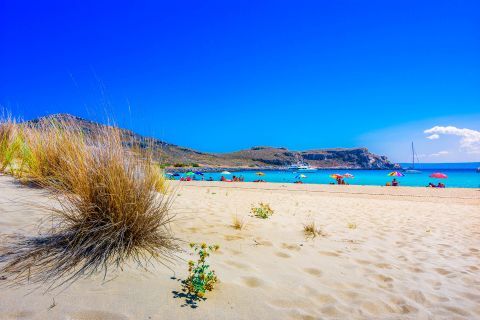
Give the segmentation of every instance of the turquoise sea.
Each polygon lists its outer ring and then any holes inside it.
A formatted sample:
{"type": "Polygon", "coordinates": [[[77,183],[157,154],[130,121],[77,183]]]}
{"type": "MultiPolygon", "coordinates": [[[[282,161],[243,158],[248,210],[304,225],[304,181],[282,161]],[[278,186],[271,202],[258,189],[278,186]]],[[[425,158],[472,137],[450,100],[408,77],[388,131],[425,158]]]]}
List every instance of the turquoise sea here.
{"type": "MultiPolygon", "coordinates": [[[[298,172],[282,170],[266,171],[264,176],[259,177],[256,173],[258,171],[230,171],[231,175],[224,175],[226,179],[230,179],[234,176],[243,176],[246,181],[253,181],[259,179],[269,182],[284,183],[290,183],[295,181],[298,174],[305,174],[306,178],[301,179],[304,183],[319,184],[327,184],[336,181],[328,176],[335,173],[341,174],[350,173],[355,177],[350,179],[345,179],[350,185],[384,185],[393,179],[387,175],[393,170],[318,170],[310,172],[298,172]]],[[[403,177],[396,177],[401,186],[413,186],[424,187],[430,182],[436,184],[440,181],[448,187],[480,188],[480,173],[476,173],[476,168],[480,167],[480,162],[475,163],[433,164],[421,164],[415,167],[422,172],[419,174],[407,174],[403,177]],[[428,176],[435,172],[445,173],[448,177],[447,179],[435,179],[428,176]]],[[[211,177],[215,180],[219,180],[223,174],[216,172],[214,173],[204,173],[203,178],[206,180],[211,177]]],[[[408,167],[408,164],[402,164],[402,167],[408,167]]],[[[197,176],[196,179],[201,179],[201,176],[197,176]]]]}

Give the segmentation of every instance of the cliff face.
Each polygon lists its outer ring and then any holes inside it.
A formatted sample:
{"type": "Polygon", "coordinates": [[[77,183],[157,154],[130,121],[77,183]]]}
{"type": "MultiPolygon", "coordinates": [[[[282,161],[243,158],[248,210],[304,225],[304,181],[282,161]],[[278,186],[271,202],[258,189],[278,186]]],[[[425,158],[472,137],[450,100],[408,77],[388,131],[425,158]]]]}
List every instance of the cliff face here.
{"type": "Polygon", "coordinates": [[[267,166],[278,166],[283,167],[299,163],[306,163],[314,167],[323,168],[341,168],[364,169],[389,169],[394,168],[394,164],[389,161],[386,156],[380,156],[369,152],[367,148],[351,148],[323,149],[303,151],[291,151],[285,148],[259,147],[255,147],[250,149],[221,155],[226,158],[238,158],[249,159],[267,166]]]}
{"type": "Polygon", "coordinates": [[[380,156],[369,152],[367,148],[354,148],[352,149],[330,149],[306,151],[301,153],[302,158],[308,163],[313,166],[324,167],[334,167],[339,166],[360,169],[389,169],[395,166],[384,156],[380,156]]]}
{"type": "MultiPolygon", "coordinates": [[[[396,167],[385,156],[381,156],[371,153],[365,148],[351,148],[323,149],[303,151],[292,151],[285,148],[265,147],[254,147],[250,149],[227,153],[206,153],[179,146],[154,138],[146,137],[125,129],[120,129],[126,147],[151,148],[157,161],[166,164],[181,164],[190,165],[195,164],[208,167],[242,167],[246,168],[265,167],[284,167],[299,163],[306,163],[314,167],[323,168],[381,169],[390,169],[396,167]]],[[[56,114],[26,122],[30,125],[36,125],[43,121],[52,121],[59,120],[75,122],[86,133],[91,133],[104,125],[67,114],[56,114]]]]}

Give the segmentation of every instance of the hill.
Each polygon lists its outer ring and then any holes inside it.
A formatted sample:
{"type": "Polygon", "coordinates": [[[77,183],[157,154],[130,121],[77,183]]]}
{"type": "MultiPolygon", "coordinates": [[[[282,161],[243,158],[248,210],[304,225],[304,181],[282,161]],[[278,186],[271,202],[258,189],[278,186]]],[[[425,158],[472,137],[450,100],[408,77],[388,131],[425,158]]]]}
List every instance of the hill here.
{"type": "MultiPolygon", "coordinates": [[[[136,146],[142,148],[152,147],[156,160],[166,166],[185,167],[197,166],[215,168],[279,168],[302,162],[320,168],[380,169],[389,169],[395,166],[384,156],[380,156],[369,152],[367,148],[349,148],[319,149],[303,151],[294,151],[284,148],[263,146],[227,153],[207,153],[176,145],[151,137],[146,137],[126,129],[120,129],[126,147],[136,146]]],[[[75,122],[87,134],[92,132],[105,125],[68,114],[54,114],[28,121],[25,123],[32,126],[45,121],[66,120],[75,122]]]]}

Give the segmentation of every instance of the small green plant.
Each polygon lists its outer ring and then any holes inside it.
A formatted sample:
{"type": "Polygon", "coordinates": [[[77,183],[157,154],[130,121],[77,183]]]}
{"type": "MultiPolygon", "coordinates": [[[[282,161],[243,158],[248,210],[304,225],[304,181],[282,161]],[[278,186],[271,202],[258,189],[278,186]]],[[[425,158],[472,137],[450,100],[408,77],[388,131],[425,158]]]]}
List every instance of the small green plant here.
{"type": "Polygon", "coordinates": [[[255,217],[266,219],[271,216],[274,212],[273,209],[271,209],[270,205],[266,203],[259,203],[259,206],[257,207],[252,207],[251,211],[255,217]]]}
{"type": "Polygon", "coordinates": [[[347,225],[349,229],[356,229],[357,228],[357,224],[355,223],[348,223],[348,225],[347,225]]]}
{"type": "Polygon", "coordinates": [[[205,243],[200,244],[196,243],[190,243],[190,246],[199,257],[196,262],[192,261],[192,260],[188,262],[189,268],[189,277],[185,281],[186,290],[191,294],[193,294],[201,298],[205,295],[206,291],[212,291],[217,280],[218,280],[214,270],[211,270],[209,265],[206,260],[210,254],[218,250],[220,246],[216,245],[211,245],[209,246],[205,243]]]}

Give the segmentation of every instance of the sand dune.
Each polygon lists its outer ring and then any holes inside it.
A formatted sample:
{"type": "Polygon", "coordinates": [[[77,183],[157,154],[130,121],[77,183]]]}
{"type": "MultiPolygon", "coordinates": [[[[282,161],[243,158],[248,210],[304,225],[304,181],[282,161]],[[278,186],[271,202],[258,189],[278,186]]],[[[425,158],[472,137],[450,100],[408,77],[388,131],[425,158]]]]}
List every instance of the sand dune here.
{"type": "MultiPolygon", "coordinates": [[[[237,183],[191,182],[175,185],[173,210],[178,216],[172,227],[176,235],[185,241],[179,261],[168,268],[156,263],[149,274],[130,265],[124,271],[110,274],[104,282],[101,275],[77,282],[62,291],[44,293],[42,288],[25,287],[16,289],[0,287],[0,319],[317,319],[480,319],[480,191],[475,189],[452,189],[402,188],[237,183]],[[189,259],[188,245],[190,241],[220,244],[220,250],[210,258],[220,280],[214,291],[196,305],[188,304],[182,295],[180,282],[187,274],[186,262],[180,259],[189,259]],[[250,207],[259,202],[268,202],[275,212],[271,218],[264,220],[250,216],[250,207]],[[314,220],[326,235],[309,240],[303,233],[303,225],[314,220]],[[245,219],[246,227],[238,232],[230,226],[234,215],[245,219]]],[[[38,221],[46,216],[45,206],[51,204],[46,191],[19,186],[10,177],[0,176],[0,232],[2,236],[15,233],[27,235],[37,233],[38,221]]]]}

